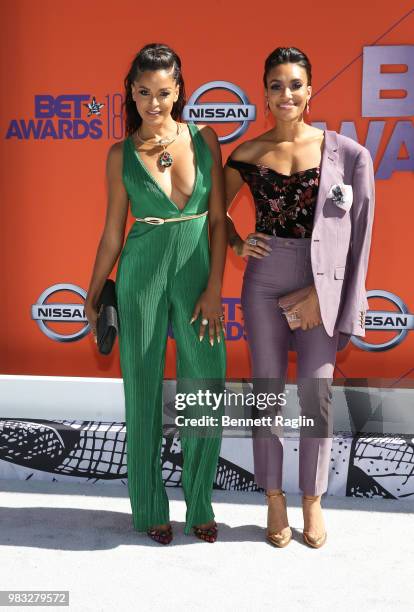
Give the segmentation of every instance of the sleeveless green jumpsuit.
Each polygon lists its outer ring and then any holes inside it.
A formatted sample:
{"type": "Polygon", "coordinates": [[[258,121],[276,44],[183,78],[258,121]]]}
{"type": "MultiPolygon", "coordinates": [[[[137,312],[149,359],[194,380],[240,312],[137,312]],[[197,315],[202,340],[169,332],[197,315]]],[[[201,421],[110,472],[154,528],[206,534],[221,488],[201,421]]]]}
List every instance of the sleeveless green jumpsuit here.
{"type": "MultiPolygon", "coordinates": [[[[162,439],[163,381],[168,324],[171,320],[177,351],[177,392],[180,380],[194,380],[195,384],[206,379],[220,381],[224,390],[226,359],[224,336],[221,332],[221,342],[210,345],[207,325],[203,342],[199,340],[201,316],[191,325],[190,320],[197,300],[206,287],[210,268],[208,215],[195,219],[157,225],[135,221],[129,232],[119,260],[116,278],[116,289],[119,317],[119,337],[120,359],[124,388],[126,419],[128,485],[134,529],[144,531],[154,525],[169,523],[169,504],[162,478],[161,453],[162,439]]],[[[196,177],[193,193],[182,211],[170,200],[143,163],[130,136],[123,143],[123,178],[134,218],[150,216],[169,218],[201,213],[207,210],[211,183],[212,155],[196,124],[188,124],[196,157],[196,177]]],[[[183,460],[182,483],[187,507],[185,533],[189,533],[192,526],[208,522],[214,518],[211,497],[221,443],[221,427],[214,427],[203,434],[185,435],[180,431],[183,460]]],[[[207,413],[194,407],[191,416],[207,413]]],[[[189,417],[188,409],[179,413],[189,417]]]]}

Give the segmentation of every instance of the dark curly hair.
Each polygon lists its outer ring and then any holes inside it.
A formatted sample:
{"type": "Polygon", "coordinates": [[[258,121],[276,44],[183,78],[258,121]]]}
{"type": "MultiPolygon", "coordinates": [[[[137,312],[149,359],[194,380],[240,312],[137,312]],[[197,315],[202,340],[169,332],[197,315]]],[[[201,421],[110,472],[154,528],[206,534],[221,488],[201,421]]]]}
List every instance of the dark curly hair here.
{"type": "Polygon", "coordinates": [[[297,63],[306,69],[308,85],[311,85],[312,78],[311,65],[307,56],[300,49],[293,47],[278,47],[268,55],[265,61],[264,73],[263,77],[264,87],[267,88],[267,77],[271,69],[280,64],[287,63],[297,63]]]}
{"type": "Polygon", "coordinates": [[[181,61],[179,57],[169,46],[159,43],[150,43],[143,47],[136,55],[124,80],[125,92],[125,96],[123,104],[125,111],[125,126],[126,136],[131,135],[142,123],[142,119],[137,110],[135,102],[132,98],[131,84],[137,79],[139,73],[149,70],[173,69],[173,78],[179,86],[179,95],[177,100],[173,105],[171,114],[174,120],[180,120],[186,102],[184,81],[181,70],[181,61]]]}

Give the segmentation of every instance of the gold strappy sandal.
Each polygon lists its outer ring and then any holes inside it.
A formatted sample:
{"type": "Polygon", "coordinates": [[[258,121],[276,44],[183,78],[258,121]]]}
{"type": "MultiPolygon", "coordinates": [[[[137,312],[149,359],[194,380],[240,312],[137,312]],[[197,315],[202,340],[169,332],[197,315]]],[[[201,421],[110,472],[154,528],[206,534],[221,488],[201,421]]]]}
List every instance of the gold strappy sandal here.
{"type": "MultiPolygon", "coordinates": [[[[287,546],[292,538],[292,532],[289,526],[277,532],[270,533],[267,527],[266,540],[273,545],[281,548],[287,546]]],[[[271,494],[265,493],[268,500],[273,497],[283,496],[286,511],[286,498],[284,492],[279,492],[271,494]]]]}
{"type": "MultiPolygon", "coordinates": [[[[319,548],[325,544],[327,538],[327,534],[326,530],[321,536],[312,536],[309,532],[304,530],[303,533],[303,539],[305,543],[309,546],[313,548],[319,548]]],[[[302,506],[304,501],[315,501],[319,496],[311,496],[303,495],[302,500],[302,506]]]]}

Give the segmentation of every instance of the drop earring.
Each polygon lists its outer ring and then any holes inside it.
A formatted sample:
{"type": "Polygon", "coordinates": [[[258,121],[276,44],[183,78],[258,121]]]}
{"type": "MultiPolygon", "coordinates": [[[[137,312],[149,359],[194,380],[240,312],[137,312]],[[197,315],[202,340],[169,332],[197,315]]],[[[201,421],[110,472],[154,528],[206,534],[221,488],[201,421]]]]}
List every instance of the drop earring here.
{"type": "Polygon", "coordinates": [[[309,113],[309,100],[307,101],[306,112],[309,113]]]}

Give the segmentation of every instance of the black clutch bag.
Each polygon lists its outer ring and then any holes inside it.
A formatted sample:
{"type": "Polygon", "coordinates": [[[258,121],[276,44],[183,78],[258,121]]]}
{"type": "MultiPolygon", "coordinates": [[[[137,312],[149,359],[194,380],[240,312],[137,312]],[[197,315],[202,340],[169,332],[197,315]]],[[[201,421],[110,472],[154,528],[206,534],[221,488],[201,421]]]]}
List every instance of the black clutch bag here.
{"type": "Polygon", "coordinates": [[[115,282],[107,278],[97,302],[98,313],[96,325],[97,341],[98,350],[102,354],[108,355],[111,351],[118,331],[118,318],[115,287],[115,282]]]}

